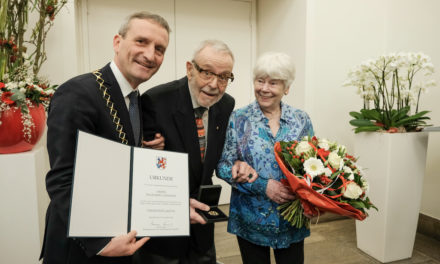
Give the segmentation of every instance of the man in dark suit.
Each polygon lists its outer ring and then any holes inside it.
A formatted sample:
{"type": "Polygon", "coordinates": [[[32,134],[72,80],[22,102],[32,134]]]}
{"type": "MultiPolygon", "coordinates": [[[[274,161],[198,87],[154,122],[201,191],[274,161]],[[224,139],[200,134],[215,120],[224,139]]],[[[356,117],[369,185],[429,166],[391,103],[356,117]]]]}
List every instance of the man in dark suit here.
{"type": "MultiPolygon", "coordinates": [[[[140,146],[142,142],[142,127],[139,95],[137,89],[138,85],[147,80],[156,73],[162,63],[169,39],[169,27],[166,21],[160,16],[145,12],[139,12],[130,16],[120,29],[119,34],[114,37],[113,44],[115,55],[113,61],[101,69],[93,72],[78,76],[61,85],[54,95],[50,107],[47,124],[48,128],[48,139],[47,144],[51,168],[46,177],[46,187],[51,200],[47,211],[44,241],[41,256],[46,264],[67,263],[131,263],[131,255],[149,239],[145,238],[135,241],[136,230],[113,238],[79,238],[73,239],[67,237],[68,221],[77,130],[82,130],[109,139],[133,146],[140,146]]],[[[161,138],[145,143],[149,146],[160,145],[161,138]]]]}
{"type": "MultiPolygon", "coordinates": [[[[165,150],[189,153],[190,210],[191,232],[189,237],[153,238],[138,251],[134,258],[136,263],[174,264],[189,263],[216,263],[216,257],[214,243],[214,224],[206,224],[206,222],[194,209],[209,211],[209,206],[196,200],[200,185],[212,185],[212,176],[222,152],[229,117],[234,107],[235,101],[231,96],[225,93],[226,87],[234,78],[232,71],[234,61],[233,54],[225,43],[215,40],[203,41],[196,51],[192,61],[186,63],[187,76],[181,79],[152,88],[142,95],[142,102],[144,119],[144,133],[153,134],[159,131],[165,138],[165,150]]],[[[247,170],[246,179],[249,174],[247,170]]],[[[245,170],[243,166],[241,170],[245,170]]]]}

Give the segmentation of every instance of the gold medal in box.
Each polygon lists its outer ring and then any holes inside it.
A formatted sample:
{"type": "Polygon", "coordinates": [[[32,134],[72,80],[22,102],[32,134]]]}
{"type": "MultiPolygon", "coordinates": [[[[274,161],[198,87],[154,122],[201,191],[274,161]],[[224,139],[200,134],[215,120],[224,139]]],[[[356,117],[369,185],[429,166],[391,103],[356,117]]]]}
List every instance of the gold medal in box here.
{"type": "Polygon", "coordinates": [[[217,222],[222,221],[226,221],[228,218],[225,213],[218,208],[218,204],[220,196],[221,190],[221,185],[202,185],[199,190],[198,201],[206,204],[210,206],[210,210],[208,211],[197,210],[198,213],[209,223],[217,222]]]}

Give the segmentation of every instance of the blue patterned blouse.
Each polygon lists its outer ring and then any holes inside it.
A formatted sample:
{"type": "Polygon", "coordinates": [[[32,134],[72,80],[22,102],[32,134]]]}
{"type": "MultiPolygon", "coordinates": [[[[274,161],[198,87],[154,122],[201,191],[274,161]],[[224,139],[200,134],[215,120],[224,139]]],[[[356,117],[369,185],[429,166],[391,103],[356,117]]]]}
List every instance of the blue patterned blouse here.
{"type": "Polygon", "coordinates": [[[218,165],[217,176],[232,185],[232,189],[229,220],[228,225],[228,232],[239,236],[255,244],[263,246],[269,246],[276,249],[289,247],[291,243],[302,241],[306,237],[310,235],[310,231],[305,228],[298,229],[293,227],[281,217],[277,208],[278,204],[270,200],[266,194],[266,187],[269,179],[279,180],[285,178],[275,159],[273,150],[275,142],[296,140],[308,135],[313,135],[313,128],[310,118],[305,112],[281,103],[281,110],[280,127],[275,138],[272,134],[267,119],[263,114],[257,101],[245,107],[234,111],[231,115],[222,156],[218,165]],[[236,160],[245,161],[256,170],[259,176],[255,182],[238,184],[231,181],[231,168],[236,160]]]}

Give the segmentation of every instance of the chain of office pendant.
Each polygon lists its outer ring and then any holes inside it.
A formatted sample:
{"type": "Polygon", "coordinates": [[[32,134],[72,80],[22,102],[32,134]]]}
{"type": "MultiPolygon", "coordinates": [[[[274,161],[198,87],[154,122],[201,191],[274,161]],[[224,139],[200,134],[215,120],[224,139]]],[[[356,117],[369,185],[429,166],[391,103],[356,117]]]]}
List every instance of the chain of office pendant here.
{"type": "Polygon", "coordinates": [[[123,127],[121,123],[120,124],[120,119],[117,115],[117,111],[114,107],[114,103],[111,101],[111,97],[109,93],[107,91],[108,88],[104,85],[104,81],[101,76],[102,76],[102,73],[98,71],[100,70],[96,70],[92,72],[95,77],[96,77],[96,81],[99,85],[99,88],[103,95],[103,99],[105,100],[106,104],[106,105],[109,109],[109,112],[113,122],[115,125],[116,131],[118,134],[119,138],[123,144],[128,144],[128,140],[126,138],[126,134],[123,130],[123,127]]]}

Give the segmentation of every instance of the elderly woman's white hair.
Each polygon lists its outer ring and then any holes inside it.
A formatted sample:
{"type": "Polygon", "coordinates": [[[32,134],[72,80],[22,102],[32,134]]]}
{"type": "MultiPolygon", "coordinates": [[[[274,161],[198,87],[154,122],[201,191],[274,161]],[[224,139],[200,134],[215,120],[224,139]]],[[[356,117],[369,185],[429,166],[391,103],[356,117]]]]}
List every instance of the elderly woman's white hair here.
{"type": "Polygon", "coordinates": [[[253,71],[253,79],[254,81],[260,78],[264,78],[268,77],[272,79],[278,79],[284,81],[284,89],[289,88],[295,78],[295,67],[292,62],[290,57],[287,54],[278,52],[268,52],[261,55],[258,59],[253,71]]]}

